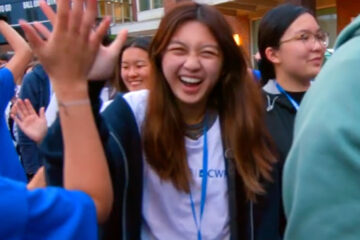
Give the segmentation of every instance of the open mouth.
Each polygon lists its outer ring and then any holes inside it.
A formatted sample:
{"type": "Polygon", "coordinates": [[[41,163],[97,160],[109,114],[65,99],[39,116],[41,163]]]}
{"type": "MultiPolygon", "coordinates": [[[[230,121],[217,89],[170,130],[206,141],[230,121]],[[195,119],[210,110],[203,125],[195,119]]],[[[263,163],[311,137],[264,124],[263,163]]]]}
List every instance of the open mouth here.
{"type": "Polygon", "coordinates": [[[129,81],[129,84],[132,86],[138,86],[142,84],[142,81],[129,81]]]}
{"type": "Polygon", "coordinates": [[[188,86],[195,86],[199,85],[202,81],[202,80],[198,78],[184,77],[180,77],[181,82],[185,85],[188,86]]]}

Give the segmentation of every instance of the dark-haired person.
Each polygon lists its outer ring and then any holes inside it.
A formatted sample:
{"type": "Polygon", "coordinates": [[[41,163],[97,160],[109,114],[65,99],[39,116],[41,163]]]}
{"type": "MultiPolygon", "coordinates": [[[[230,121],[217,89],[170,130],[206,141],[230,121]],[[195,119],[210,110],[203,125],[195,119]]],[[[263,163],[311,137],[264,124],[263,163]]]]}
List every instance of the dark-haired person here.
{"type": "MultiPolygon", "coordinates": [[[[151,65],[148,51],[150,46],[151,38],[149,37],[137,37],[130,40],[123,46],[119,55],[119,64],[115,70],[115,81],[112,81],[117,83],[120,94],[123,94],[130,91],[135,91],[149,88],[151,84],[153,76],[152,69],[152,65],[151,65]]],[[[114,100],[112,99],[107,101],[102,105],[101,110],[102,111],[114,100]]]]}
{"type": "Polygon", "coordinates": [[[14,51],[14,55],[6,65],[0,69],[0,146],[0,176],[7,177],[12,179],[26,182],[26,177],[13,143],[10,132],[7,126],[5,116],[5,110],[10,101],[13,97],[15,93],[15,80],[21,78],[25,70],[27,65],[30,61],[32,56],[32,52],[30,48],[23,38],[9,25],[4,20],[0,20],[0,32],[8,42],[14,51]]]}
{"type": "MultiPolygon", "coordinates": [[[[94,111],[100,127],[99,132],[108,138],[116,137],[118,145],[104,144],[108,153],[108,162],[114,162],[117,153],[123,151],[125,156],[142,152],[138,145],[127,143],[134,137],[131,129],[134,123],[128,117],[129,108],[140,133],[144,153],[139,163],[136,158],[123,159],[120,169],[125,169],[117,179],[122,185],[114,190],[123,204],[120,210],[113,211],[121,216],[118,222],[112,222],[122,234],[123,239],[253,239],[257,227],[252,204],[264,191],[261,180],[270,178],[271,167],[274,158],[269,147],[269,141],[263,119],[262,97],[257,85],[247,74],[247,67],[245,58],[232,38],[232,30],[220,12],[210,6],[189,2],[177,6],[165,15],[153,40],[149,51],[155,79],[149,90],[134,91],[116,98],[101,115],[94,111]],[[131,228],[129,216],[137,219],[138,226],[131,228]],[[134,179],[134,173],[141,173],[134,179]]],[[[113,180],[114,186],[119,184],[113,180]]]]}
{"type": "MultiPolygon", "coordinates": [[[[267,103],[266,112],[266,123],[275,144],[277,151],[278,162],[275,166],[273,174],[273,183],[268,184],[265,204],[261,207],[271,216],[272,221],[265,221],[262,223],[268,227],[268,232],[282,236],[285,228],[285,220],[281,198],[281,184],[283,164],[287,155],[292,142],[294,121],[297,110],[305,93],[311,85],[311,81],[319,72],[322,66],[324,53],[328,44],[328,35],[322,31],[313,15],[311,15],[308,10],[302,7],[289,4],[283,4],[271,10],[265,14],[260,23],[258,35],[258,46],[261,57],[259,68],[261,72],[263,84],[263,90],[267,103]]],[[[264,235],[262,239],[271,239],[264,235]]]]}
{"type": "Polygon", "coordinates": [[[152,75],[151,70],[151,66],[148,52],[150,45],[151,37],[137,37],[125,44],[121,51],[119,59],[120,63],[120,70],[121,82],[124,86],[127,91],[134,91],[143,89],[147,89],[150,87],[150,83],[152,75]]]}

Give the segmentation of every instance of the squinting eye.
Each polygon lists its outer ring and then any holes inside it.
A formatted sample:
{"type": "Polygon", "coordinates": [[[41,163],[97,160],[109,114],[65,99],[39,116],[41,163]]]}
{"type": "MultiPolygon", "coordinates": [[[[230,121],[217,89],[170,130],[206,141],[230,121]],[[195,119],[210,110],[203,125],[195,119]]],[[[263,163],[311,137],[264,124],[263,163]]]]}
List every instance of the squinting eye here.
{"type": "Polygon", "coordinates": [[[205,51],[201,52],[201,55],[207,57],[212,57],[218,55],[214,52],[210,51],[205,51]]]}
{"type": "Polygon", "coordinates": [[[319,33],[315,35],[316,39],[320,41],[325,41],[326,39],[326,34],[323,33],[319,33]]]}
{"type": "Polygon", "coordinates": [[[181,48],[170,48],[166,51],[172,53],[176,55],[181,55],[185,53],[185,49],[181,48]]]}
{"type": "Polygon", "coordinates": [[[305,41],[309,40],[310,36],[309,34],[304,33],[302,34],[297,38],[304,41],[305,41]]]}

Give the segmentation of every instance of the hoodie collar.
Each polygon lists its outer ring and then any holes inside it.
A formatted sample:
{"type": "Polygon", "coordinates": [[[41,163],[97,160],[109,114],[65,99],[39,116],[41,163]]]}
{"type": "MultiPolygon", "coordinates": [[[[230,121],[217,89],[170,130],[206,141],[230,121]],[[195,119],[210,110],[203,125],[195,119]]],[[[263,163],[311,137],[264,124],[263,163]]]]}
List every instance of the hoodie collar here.
{"type": "Polygon", "coordinates": [[[276,95],[281,94],[281,93],[276,86],[276,81],[275,79],[271,79],[263,86],[263,90],[267,93],[276,95]]]}
{"type": "Polygon", "coordinates": [[[357,36],[360,36],[360,16],[359,16],[355,18],[352,23],[347,26],[339,35],[339,36],[336,41],[335,48],[336,49],[337,49],[348,41],[357,36]]]}

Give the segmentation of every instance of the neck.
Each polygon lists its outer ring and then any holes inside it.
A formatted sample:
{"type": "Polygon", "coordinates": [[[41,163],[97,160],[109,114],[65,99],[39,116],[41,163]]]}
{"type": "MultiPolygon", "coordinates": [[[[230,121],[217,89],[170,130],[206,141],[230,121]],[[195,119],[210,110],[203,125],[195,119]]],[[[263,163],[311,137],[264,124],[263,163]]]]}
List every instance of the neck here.
{"type": "Polygon", "coordinates": [[[183,118],[184,122],[188,125],[192,125],[200,123],[203,119],[206,111],[206,104],[201,104],[194,106],[195,105],[190,106],[186,104],[179,104],[179,108],[183,118]]]}
{"type": "Polygon", "coordinates": [[[293,92],[303,92],[307,91],[310,86],[310,83],[311,79],[301,79],[294,77],[288,75],[283,73],[276,73],[276,80],[281,87],[286,91],[293,92]]]}

